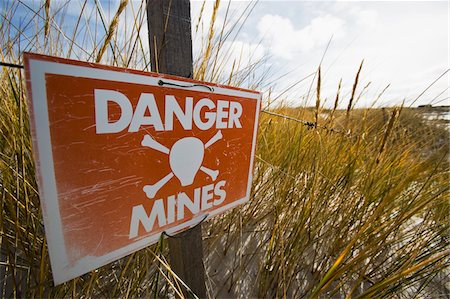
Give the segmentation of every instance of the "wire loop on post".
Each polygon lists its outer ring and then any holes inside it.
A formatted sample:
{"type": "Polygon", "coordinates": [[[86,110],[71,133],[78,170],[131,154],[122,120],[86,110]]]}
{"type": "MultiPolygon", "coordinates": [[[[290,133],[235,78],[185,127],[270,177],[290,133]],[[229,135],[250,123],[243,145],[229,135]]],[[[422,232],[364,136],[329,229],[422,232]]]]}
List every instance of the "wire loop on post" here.
{"type": "Polygon", "coordinates": [[[0,62],[0,65],[3,66],[12,68],[16,68],[23,69],[24,67],[23,65],[15,64],[14,63],[0,62]]]}
{"type": "Polygon", "coordinates": [[[158,83],[159,86],[167,85],[186,88],[198,87],[202,87],[206,88],[212,92],[214,92],[214,88],[210,86],[202,84],[199,84],[183,85],[175,83],[168,82],[161,80],[159,80],[158,83]]]}
{"type": "Polygon", "coordinates": [[[166,236],[170,238],[178,238],[182,237],[182,234],[190,230],[195,228],[200,225],[206,220],[209,215],[210,214],[205,214],[203,218],[198,223],[191,227],[187,230],[177,235],[171,235],[169,234],[165,231],[164,230],[161,234],[166,236]]]}

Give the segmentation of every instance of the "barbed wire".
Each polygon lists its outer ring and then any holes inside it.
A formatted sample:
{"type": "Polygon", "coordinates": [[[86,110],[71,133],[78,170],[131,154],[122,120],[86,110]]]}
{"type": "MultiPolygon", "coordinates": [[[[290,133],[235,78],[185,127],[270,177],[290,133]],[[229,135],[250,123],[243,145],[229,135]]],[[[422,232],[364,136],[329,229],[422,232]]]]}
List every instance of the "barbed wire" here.
{"type": "MultiPolygon", "coordinates": [[[[317,128],[325,130],[329,132],[340,134],[341,134],[348,137],[352,137],[350,130],[346,132],[341,130],[322,125],[318,125],[317,123],[303,120],[289,116],[277,113],[276,113],[265,109],[260,112],[265,113],[274,116],[293,121],[300,123],[304,125],[309,129],[317,129],[317,128]]],[[[0,65],[3,66],[13,68],[23,69],[24,67],[23,65],[5,62],[0,62],[0,65]]]]}
{"type": "Polygon", "coordinates": [[[274,116],[297,122],[302,124],[306,126],[309,129],[315,129],[317,128],[329,131],[329,132],[336,133],[344,135],[348,137],[351,137],[352,135],[349,130],[348,132],[347,132],[333,128],[327,126],[321,125],[316,124],[318,123],[303,120],[289,116],[281,114],[266,110],[261,110],[262,113],[265,113],[274,116]]]}

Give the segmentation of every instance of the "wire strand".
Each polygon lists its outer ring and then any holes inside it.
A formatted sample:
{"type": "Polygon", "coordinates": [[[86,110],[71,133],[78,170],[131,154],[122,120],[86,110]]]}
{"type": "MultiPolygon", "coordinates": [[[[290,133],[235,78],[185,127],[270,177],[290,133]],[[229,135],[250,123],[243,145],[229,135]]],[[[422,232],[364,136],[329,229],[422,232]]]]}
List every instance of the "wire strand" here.
{"type": "MultiPolygon", "coordinates": [[[[316,123],[303,120],[284,115],[273,112],[266,110],[262,110],[261,112],[274,116],[301,123],[306,126],[310,129],[318,128],[326,130],[330,132],[341,134],[349,136],[350,134],[345,132],[324,126],[317,125],[316,123]]],[[[213,92],[214,91],[213,87],[201,84],[182,85],[161,80],[159,80],[158,83],[159,86],[166,85],[189,88],[196,87],[204,87],[208,89],[213,92]]],[[[24,67],[23,65],[5,62],[0,62],[1,66],[13,68],[23,69],[24,67]]],[[[163,233],[170,237],[171,236],[164,232],[163,233]]]]}
{"type": "Polygon", "coordinates": [[[5,62],[0,62],[0,65],[5,67],[16,68],[23,69],[24,67],[23,65],[11,63],[5,62]]]}
{"type": "Polygon", "coordinates": [[[282,118],[300,123],[308,127],[308,129],[312,129],[317,128],[326,130],[330,132],[341,134],[346,136],[351,137],[351,134],[348,132],[346,132],[325,126],[321,126],[316,124],[316,123],[303,120],[277,113],[268,111],[266,110],[261,110],[262,113],[265,113],[274,116],[282,118]]]}

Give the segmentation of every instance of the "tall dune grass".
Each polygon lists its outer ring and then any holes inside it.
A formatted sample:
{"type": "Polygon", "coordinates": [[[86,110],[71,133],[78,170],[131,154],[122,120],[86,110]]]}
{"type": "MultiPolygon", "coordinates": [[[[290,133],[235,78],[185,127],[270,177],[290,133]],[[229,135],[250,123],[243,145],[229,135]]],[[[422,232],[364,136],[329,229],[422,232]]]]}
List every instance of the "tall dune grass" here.
{"type": "MultiPolygon", "coordinates": [[[[449,296],[448,282],[449,242],[449,139],[447,130],[423,119],[416,109],[398,108],[353,110],[352,102],[357,91],[360,68],[355,77],[351,100],[340,97],[338,87],[335,109],[329,111],[321,107],[321,80],[316,80],[316,108],[277,107],[261,113],[251,202],[203,224],[204,253],[207,276],[206,283],[209,297],[366,298],[437,298],[449,296]],[[338,101],[348,104],[348,110],[336,110],[338,101]]],[[[0,292],[2,297],[182,297],[184,284],[170,268],[165,240],[57,287],[53,287],[36,182],[23,75],[20,70],[3,67],[1,73],[0,100],[0,171],[1,221],[0,292]]],[[[0,27],[0,55],[2,60],[21,64],[21,53],[26,50],[40,53],[147,70],[149,63],[148,42],[141,29],[145,24],[145,1],[121,1],[109,20],[100,2],[19,2],[2,3],[2,21],[0,27]],[[70,16],[70,5],[79,5],[80,16],[70,16]]],[[[255,4],[251,3],[238,14],[226,18],[219,31],[207,27],[202,50],[196,59],[194,77],[239,86],[266,89],[269,79],[255,71],[263,65],[259,62],[229,61],[229,54],[223,46],[225,40],[233,40],[255,4]],[[225,64],[232,64],[231,72],[226,73],[225,64]]],[[[202,15],[194,27],[199,34],[202,20],[210,20],[210,26],[214,25],[218,9],[229,9],[216,4],[212,16],[202,15]]],[[[268,92],[265,96],[266,103],[272,100],[268,92]]]]}

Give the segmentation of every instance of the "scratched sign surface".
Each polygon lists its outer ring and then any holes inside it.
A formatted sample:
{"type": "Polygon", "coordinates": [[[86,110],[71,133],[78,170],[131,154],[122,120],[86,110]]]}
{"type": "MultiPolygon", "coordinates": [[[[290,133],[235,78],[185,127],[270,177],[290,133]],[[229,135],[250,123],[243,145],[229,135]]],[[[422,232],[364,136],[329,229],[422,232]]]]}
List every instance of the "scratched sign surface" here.
{"type": "Polygon", "coordinates": [[[156,242],[163,231],[172,234],[189,228],[205,218],[210,218],[249,200],[261,94],[257,92],[153,73],[122,69],[27,53],[24,55],[32,130],[38,179],[46,233],[55,284],[62,283],[156,242]]]}

